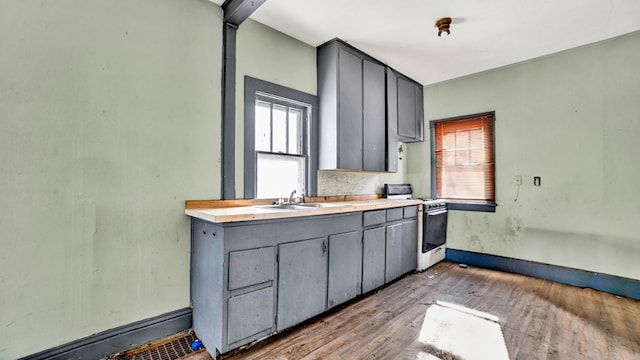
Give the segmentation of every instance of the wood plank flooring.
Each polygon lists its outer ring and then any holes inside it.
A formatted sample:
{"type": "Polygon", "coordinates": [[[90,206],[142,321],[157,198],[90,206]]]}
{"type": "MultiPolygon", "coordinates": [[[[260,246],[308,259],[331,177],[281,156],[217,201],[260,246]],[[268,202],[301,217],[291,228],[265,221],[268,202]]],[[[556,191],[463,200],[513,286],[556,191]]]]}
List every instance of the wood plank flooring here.
{"type": "Polygon", "coordinates": [[[293,360],[298,359],[449,359],[458,360],[462,358],[452,353],[441,353],[419,338],[426,310],[440,300],[494,315],[498,318],[510,360],[529,359],[640,359],[640,301],[620,297],[591,289],[584,289],[540,279],[473,267],[461,268],[454,263],[444,262],[421,273],[411,274],[373,294],[351,302],[339,309],[255,345],[251,348],[221,356],[224,360],[255,359],[293,360]]]}

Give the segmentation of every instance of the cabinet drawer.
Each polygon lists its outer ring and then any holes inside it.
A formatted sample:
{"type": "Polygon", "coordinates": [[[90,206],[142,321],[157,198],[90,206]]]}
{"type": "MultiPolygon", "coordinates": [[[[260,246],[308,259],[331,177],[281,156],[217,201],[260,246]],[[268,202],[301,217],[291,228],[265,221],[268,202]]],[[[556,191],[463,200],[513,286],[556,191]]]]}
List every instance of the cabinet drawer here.
{"type": "Polygon", "coordinates": [[[228,289],[232,290],[273,280],[275,269],[275,247],[265,247],[247,250],[229,252],[229,280],[228,289]]]}
{"type": "Polygon", "coordinates": [[[363,226],[369,226],[373,225],[382,224],[386,222],[386,210],[382,209],[382,210],[367,211],[363,213],[363,226]]]}
{"type": "Polygon", "coordinates": [[[274,323],[274,303],[273,288],[269,287],[238,296],[229,298],[228,303],[228,345],[233,343],[272,328],[274,323]]]}
{"type": "Polygon", "coordinates": [[[386,220],[387,222],[399,220],[403,218],[403,208],[391,208],[386,210],[386,220]]]}
{"type": "Polygon", "coordinates": [[[404,208],[404,219],[417,217],[417,205],[415,206],[409,206],[404,208]]]}

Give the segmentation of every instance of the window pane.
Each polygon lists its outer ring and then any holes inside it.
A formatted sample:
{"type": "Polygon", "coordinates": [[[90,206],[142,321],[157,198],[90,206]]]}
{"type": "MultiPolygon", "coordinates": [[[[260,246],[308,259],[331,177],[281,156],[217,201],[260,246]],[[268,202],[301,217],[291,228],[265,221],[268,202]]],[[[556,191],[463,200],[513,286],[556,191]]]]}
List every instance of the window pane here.
{"type": "Polygon", "coordinates": [[[442,139],[441,144],[439,144],[440,148],[445,149],[455,149],[456,145],[456,133],[454,132],[447,132],[442,135],[442,139]]]}
{"type": "Polygon", "coordinates": [[[454,151],[444,151],[442,152],[443,156],[443,163],[442,165],[446,167],[451,167],[456,165],[456,152],[454,151]]]}
{"type": "Polygon", "coordinates": [[[461,149],[456,151],[456,165],[459,166],[468,166],[469,164],[470,155],[470,151],[465,149],[461,149]]]}
{"type": "Polygon", "coordinates": [[[272,198],[287,197],[295,189],[298,195],[304,192],[305,186],[305,158],[301,157],[271,154],[257,153],[257,198],[272,198]]]}
{"type": "Polygon", "coordinates": [[[482,142],[483,138],[482,134],[482,130],[483,129],[479,128],[477,129],[473,129],[469,131],[469,142],[471,143],[468,145],[472,148],[477,149],[482,147],[482,142]]]}
{"type": "Polygon", "coordinates": [[[465,131],[457,131],[456,134],[456,149],[467,149],[469,145],[469,131],[463,130],[465,131]]]}
{"type": "Polygon", "coordinates": [[[292,154],[301,154],[301,133],[301,125],[302,113],[299,109],[291,108],[289,110],[289,143],[288,152],[292,154]]]}
{"type": "Polygon", "coordinates": [[[287,147],[287,107],[275,104],[273,106],[273,133],[272,152],[280,152],[287,153],[286,145],[287,147]]]}
{"type": "Polygon", "coordinates": [[[270,104],[266,102],[256,100],[255,109],[255,151],[271,151],[270,146],[271,141],[270,108],[270,104]]]}
{"type": "Polygon", "coordinates": [[[482,129],[475,129],[470,131],[470,147],[471,149],[470,160],[472,164],[481,164],[484,160],[484,153],[483,144],[482,129]]]}

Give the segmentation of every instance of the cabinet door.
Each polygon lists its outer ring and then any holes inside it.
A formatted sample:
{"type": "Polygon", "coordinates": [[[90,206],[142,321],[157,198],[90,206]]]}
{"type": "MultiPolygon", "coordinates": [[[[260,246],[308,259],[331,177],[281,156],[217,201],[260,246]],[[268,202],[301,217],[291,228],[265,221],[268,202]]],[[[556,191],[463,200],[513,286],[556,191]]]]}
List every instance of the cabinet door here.
{"type": "Polygon", "coordinates": [[[385,281],[389,282],[397,278],[402,275],[402,223],[401,223],[386,226],[386,252],[385,256],[386,260],[385,281]]]}
{"type": "Polygon", "coordinates": [[[362,63],[361,58],[354,55],[348,51],[339,48],[338,52],[339,70],[339,95],[338,110],[339,116],[338,147],[338,166],[343,169],[362,170],[363,148],[362,108],[363,100],[362,63]]]}
{"type": "Polygon", "coordinates": [[[355,297],[361,293],[362,263],[362,243],[358,231],[355,231],[346,233],[333,235],[329,236],[329,267],[328,290],[328,307],[332,307],[355,297]]]}
{"type": "Polygon", "coordinates": [[[235,342],[273,328],[273,287],[268,287],[263,289],[232,297],[228,301],[228,344],[232,344],[235,342]]]}
{"type": "Polygon", "coordinates": [[[423,89],[420,84],[414,84],[415,114],[415,140],[420,141],[424,141],[424,106],[423,89]]]}
{"type": "Polygon", "coordinates": [[[386,229],[384,225],[380,227],[366,230],[364,230],[363,235],[362,286],[362,292],[365,293],[385,284],[385,239],[386,229]]]}
{"type": "Polygon", "coordinates": [[[398,100],[398,136],[414,139],[416,136],[416,109],[415,90],[415,86],[413,83],[402,78],[398,78],[397,82],[398,100]]]}
{"type": "Polygon", "coordinates": [[[385,124],[385,68],[381,65],[365,60],[363,60],[363,144],[364,148],[363,157],[363,170],[368,171],[385,171],[385,139],[386,135],[385,124]]]}
{"type": "Polygon", "coordinates": [[[252,285],[273,281],[275,269],[275,247],[267,247],[254,249],[229,252],[229,280],[228,289],[233,290],[252,285]]]}
{"type": "Polygon", "coordinates": [[[391,172],[398,172],[398,144],[397,127],[398,123],[397,114],[398,105],[397,82],[397,78],[394,72],[391,68],[386,68],[387,81],[386,79],[387,93],[386,99],[387,107],[386,111],[387,117],[387,132],[386,139],[387,143],[386,150],[386,171],[391,172]]]}
{"type": "Polygon", "coordinates": [[[320,313],[326,309],[327,284],[327,245],[324,238],[317,238],[308,240],[288,243],[279,245],[278,279],[277,330],[279,331],[299,323],[320,313]]]}
{"type": "Polygon", "coordinates": [[[412,271],[416,268],[417,264],[417,251],[418,253],[417,244],[417,235],[418,233],[417,220],[409,220],[402,223],[402,274],[412,271]]]}

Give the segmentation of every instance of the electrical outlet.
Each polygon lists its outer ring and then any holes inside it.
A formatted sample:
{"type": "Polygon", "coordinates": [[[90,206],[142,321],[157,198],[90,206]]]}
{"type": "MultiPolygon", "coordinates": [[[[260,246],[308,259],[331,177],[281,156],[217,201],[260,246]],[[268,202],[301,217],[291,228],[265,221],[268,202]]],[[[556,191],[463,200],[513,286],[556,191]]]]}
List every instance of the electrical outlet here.
{"type": "Polygon", "coordinates": [[[541,177],[537,176],[535,176],[534,179],[534,186],[541,186],[541,177]]]}
{"type": "Polygon", "coordinates": [[[515,185],[519,186],[522,185],[522,176],[520,175],[516,175],[515,178],[515,185]]]}

